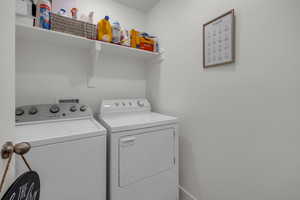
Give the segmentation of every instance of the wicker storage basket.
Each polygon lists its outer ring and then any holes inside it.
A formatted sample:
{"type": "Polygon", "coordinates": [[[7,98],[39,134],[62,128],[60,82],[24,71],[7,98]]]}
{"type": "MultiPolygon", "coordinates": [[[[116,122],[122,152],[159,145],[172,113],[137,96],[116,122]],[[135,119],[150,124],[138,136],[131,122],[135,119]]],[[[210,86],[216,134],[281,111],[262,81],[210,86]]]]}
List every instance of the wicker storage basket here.
{"type": "Polygon", "coordinates": [[[97,30],[96,25],[81,21],[77,20],[67,17],[61,16],[57,14],[53,13],[51,13],[51,30],[61,32],[70,34],[83,37],[94,40],[98,39],[97,38],[97,30]]]}

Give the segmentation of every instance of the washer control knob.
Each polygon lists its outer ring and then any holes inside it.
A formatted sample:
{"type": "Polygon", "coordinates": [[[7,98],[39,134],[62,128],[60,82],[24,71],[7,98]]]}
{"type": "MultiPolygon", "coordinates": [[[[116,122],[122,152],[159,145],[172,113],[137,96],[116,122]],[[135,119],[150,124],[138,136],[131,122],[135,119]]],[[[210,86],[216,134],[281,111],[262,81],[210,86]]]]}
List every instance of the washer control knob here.
{"type": "Polygon", "coordinates": [[[71,106],[70,109],[71,112],[76,112],[77,110],[76,106],[74,105],[75,106],[71,106]]]}
{"type": "Polygon", "coordinates": [[[37,114],[38,110],[36,107],[31,107],[28,112],[29,112],[30,115],[34,115],[37,114]]]}
{"type": "Polygon", "coordinates": [[[139,100],[138,99],[137,104],[139,107],[144,107],[145,106],[143,101],[139,100]]]}
{"type": "Polygon", "coordinates": [[[51,113],[55,113],[54,114],[59,112],[60,110],[59,106],[57,105],[52,105],[49,110],[51,113]]]}
{"type": "Polygon", "coordinates": [[[16,116],[20,116],[24,114],[25,113],[23,109],[19,108],[17,108],[15,112],[16,116]]]}
{"type": "Polygon", "coordinates": [[[87,106],[84,105],[80,107],[80,111],[83,112],[85,112],[87,110],[87,106]]]}
{"type": "Polygon", "coordinates": [[[118,101],[117,103],[116,101],[115,106],[117,106],[118,108],[119,104],[118,101]]]}
{"type": "Polygon", "coordinates": [[[121,105],[126,106],[126,103],[124,102],[121,103],[123,104],[121,105]]]}

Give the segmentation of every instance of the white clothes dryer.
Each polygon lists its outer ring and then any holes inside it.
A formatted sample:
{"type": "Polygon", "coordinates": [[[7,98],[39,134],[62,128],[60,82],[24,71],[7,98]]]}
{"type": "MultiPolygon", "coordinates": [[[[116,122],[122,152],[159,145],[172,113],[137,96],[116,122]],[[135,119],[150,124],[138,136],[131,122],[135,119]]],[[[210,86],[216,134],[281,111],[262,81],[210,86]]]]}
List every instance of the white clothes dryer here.
{"type": "Polygon", "coordinates": [[[120,100],[104,100],[101,105],[99,120],[108,129],[108,176],[109,174],[108,195],[110,200],[178,200],[178,130],[177,119],[173,117],[151,112],[151,104],[145,99],[122,99],[120,100]]]}

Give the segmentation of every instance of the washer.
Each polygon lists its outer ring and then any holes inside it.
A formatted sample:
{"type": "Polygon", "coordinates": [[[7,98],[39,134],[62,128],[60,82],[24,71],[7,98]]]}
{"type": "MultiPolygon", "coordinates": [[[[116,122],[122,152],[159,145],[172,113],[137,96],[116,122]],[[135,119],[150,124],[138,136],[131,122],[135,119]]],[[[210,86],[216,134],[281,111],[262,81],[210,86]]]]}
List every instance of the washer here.
{"type": "MultiPolygon", "coordinates": [[[[41,200],[60,200],[83,199],[90,200],[94,199],[101,200],[106,200],[106,129],[97,122],[93,117],[91,109],[87,105],[71,104],[60,104],[56,105],[44,105],[24,106],[16,109],[16,138],[17,142],[29,142],[32,147],[29,153],[25,156],[34,171],[38,171],[41,181],[41,200]]],[[[19,175],[28,170],[21,159],[17,157],[16,164],[16,173],[19,175]]]]}
{"type": "Polygon", "coordinates": [[[108,195],[110,200],[178,200],[178,130],[177,120],[175,117],[167,116],[152,112],[150,103],[145,99],[124,99],[122,100],[104,100],[101,105],[99,120],[108,129],[108,172],[109,176],[108,180],[108,195]]]}

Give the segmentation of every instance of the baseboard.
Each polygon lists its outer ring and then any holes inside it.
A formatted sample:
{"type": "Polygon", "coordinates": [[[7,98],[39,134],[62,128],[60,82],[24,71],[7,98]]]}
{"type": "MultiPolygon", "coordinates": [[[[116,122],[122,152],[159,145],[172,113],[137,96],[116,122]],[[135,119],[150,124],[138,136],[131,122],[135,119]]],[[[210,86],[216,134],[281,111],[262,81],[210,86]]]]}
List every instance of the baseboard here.
{"type": "Polygon", "coordinates": [[[180,192],[180,200],[197,200],[194,196],[181,186],[179,186],[180,192]]]}

